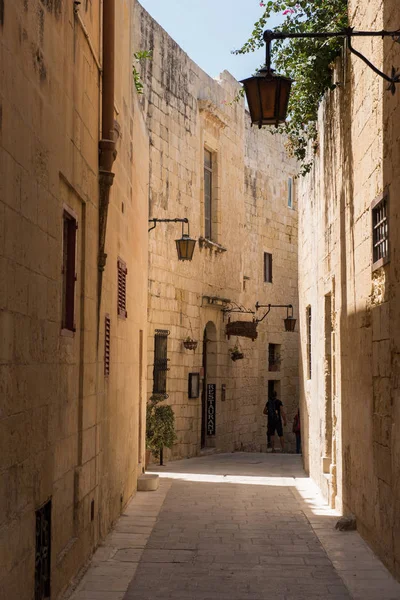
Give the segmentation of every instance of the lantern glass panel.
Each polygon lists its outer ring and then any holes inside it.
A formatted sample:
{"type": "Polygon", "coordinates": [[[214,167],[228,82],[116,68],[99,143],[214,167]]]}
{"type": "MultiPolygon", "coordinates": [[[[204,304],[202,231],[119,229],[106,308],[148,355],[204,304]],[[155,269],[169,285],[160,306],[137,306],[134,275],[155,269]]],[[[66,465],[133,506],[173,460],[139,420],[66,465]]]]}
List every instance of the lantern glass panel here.
{"type": "Polygon", "coordinates": [[[176,240],[176,246],[179,260],[192,260],[196,242],[196,240],[191,238],[187,235],[183,235],[180,239],[176,240]]]}

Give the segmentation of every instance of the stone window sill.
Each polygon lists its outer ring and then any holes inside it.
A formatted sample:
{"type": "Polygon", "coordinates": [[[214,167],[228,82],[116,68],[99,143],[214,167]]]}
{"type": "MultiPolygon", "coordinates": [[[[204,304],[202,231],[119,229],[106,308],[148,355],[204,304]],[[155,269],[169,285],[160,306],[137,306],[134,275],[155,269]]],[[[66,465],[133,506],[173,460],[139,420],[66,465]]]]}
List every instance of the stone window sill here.
{"type": "Polygon", "coordinates": [[[222,245],[203,237],[199,237],[199,243],[200,248],[204,247],[213,250],[217,253],[222,253],[227,251],[227,248],[223,247],[222,245]]]}

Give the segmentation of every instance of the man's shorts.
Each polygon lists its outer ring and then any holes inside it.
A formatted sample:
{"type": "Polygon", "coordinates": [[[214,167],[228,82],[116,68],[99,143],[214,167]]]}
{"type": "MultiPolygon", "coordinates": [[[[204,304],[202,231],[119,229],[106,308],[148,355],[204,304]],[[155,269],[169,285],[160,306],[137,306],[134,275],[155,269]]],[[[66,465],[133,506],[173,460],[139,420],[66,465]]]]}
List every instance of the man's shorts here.
{"type": "Polygon", "coordinates": [[[268,428],[267,432],[269,436],[274,436],[276,430],[277,435],[280,437],[284,436],[283,435],[283,431],[282,422],[279,418],[279,420],[272,424],[268,424],[268,428]]]}

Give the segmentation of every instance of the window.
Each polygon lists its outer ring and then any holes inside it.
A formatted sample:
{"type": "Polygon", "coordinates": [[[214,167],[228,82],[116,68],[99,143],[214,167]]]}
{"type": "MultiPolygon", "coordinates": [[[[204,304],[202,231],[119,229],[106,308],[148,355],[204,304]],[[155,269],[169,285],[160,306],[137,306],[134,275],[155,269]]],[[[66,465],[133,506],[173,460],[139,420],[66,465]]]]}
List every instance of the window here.
{"type": "Polygon", "coordinates": [[[289,177],[287,182],[288,190],[288,206],[289,208],[293,208],[293,178],[291,177],[289,177]]]}
{"type": "Polygon", "coordinates": [[[105,377],[108,377],[110,373],[110,345],[111,323],[110,317],[107,313],[105,316],[105,328],[104,363],[104,373],[105,377]]]}
{"type": "Polygon", "coordinates": [[[264,282],[272,283],[272,254],[264,252],[264,282]]]}
{"type": "Polygon", "coordinates": [[[387,196],[376,199],[372,204],[372,223],[373,245],[373,269],[377,269],[385,264],[389,261],[389,234],[388,211],[388,200],[387,196]]]}
{"type": "Polygon", "coordinates": [[[205,149],[204,152],[204,208],[205,230],[205,238],[211,240],[212,240],[212,187],[213,183],[212,170],[213,165],[212,158],[212,153],[205,149]]]}
{"type": "Polygon", "coordinates": [[[77,219],[68,211],[64,209],[63,218],[63,262],[62,271],[63,279],[62,302],[62,328],[74,332],[75,330],[74,316],[75,296],[75,288],[76,274],[75,270],[76,252],[76,241],[77,219]]]}
{"type": "Polygon", "coordinates": [[[118,260],[118,316],[122,318],[127,318],[126,301],[126,283],[127,269],[126,264],[123,260],[119,259],[118,260]]]}
{"type": "Polygon", "coordinates": [[[159,394],[167,398],[166,387],[167,373],[168,369],[167,346],[169,331],[165,330],[156,330],[154,340],[154,358],[153,381],[153,394],[159,394]]]}
{"type": "Polygon", "coordinates": [[[311,334],[311,306],[306,307],[306,315],[307,341],[307,345],[306,349],[307,355],[307,379],[311,379],[312,369],[312,365],[311,334]]]}
{"type": "Polygon", "coordinates": [[[45,600],[50,598],[50,578],[51,570],[50,566],[51,552],[51,499],[46,504],[36,511],[35,515],[36,519],[36,530],[35,535],[36,539],[35,546],[35,600],[45,600]]]}
{"type": "Polygon", "coordinates": [[[268,367],[269,371],[280,371],[281,358],[280,345],[276,344],[268,344],[268,367]]]}

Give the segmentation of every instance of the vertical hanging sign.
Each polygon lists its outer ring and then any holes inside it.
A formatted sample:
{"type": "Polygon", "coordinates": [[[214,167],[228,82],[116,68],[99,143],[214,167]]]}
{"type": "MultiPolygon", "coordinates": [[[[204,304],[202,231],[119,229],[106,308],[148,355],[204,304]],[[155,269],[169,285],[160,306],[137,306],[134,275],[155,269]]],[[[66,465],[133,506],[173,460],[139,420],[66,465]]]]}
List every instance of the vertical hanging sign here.
{"type": "Polygon", "coordinates": [[[216,413],[216,384],[208,384],[207,387],[207,435],[211,436],[215,435],[216,427],[216,419],[215,421],[216,413]]]}

